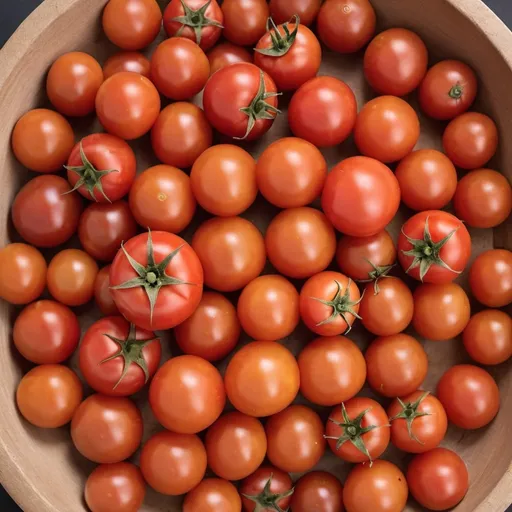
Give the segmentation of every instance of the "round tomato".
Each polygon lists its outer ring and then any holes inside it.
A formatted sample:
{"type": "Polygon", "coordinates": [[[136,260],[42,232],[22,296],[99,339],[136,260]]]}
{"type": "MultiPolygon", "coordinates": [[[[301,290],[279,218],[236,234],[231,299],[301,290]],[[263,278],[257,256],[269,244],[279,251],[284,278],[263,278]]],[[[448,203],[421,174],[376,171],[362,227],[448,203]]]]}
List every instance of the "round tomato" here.
{"type": "Polygon", "coordinates": [[[110,289],[110,277],[109,279],[111,265],[107,265],[99,271],[96,277],[94,287],[94,298],[101,312],[105,315],[120,315],[119,311],[113,299],[110,289]]]}
{"type": "Polygon", "coordinates": [[[70,422],[82,399],[83,393],[82,385],[76,374],[67,367],[61,365],[49,364],[35,367],[24,376],[20,382],[16,391],[16,402],[23,417],[33,425],[43,428],[58,428],[70,422]]]}
{"type": "Polygon", "coordinates": [[[210,65],[210,76],[220,69],[233,64],[243,62],[251,63],[254,61],[251,53],[243,47],[227,42],[223,42],[209,51],[207,55],[210,65]]]}
{"type": "Polygon", "coordinates": [[[330,76],[322,76],[313,78],[301,86],[294,94],[290,102],[288,110],[288,120],[290,128],[294,135],[308,141],[318,147],[328,147],[340,144],[348,138],[354,127],[357,115],[357,105],[355,95],[349,86],[342,81],[330,76]]]}
{"type": "Polygon", "coordinates": [[[103,66],[103,74],[105,80],[116,73],[123,72],[130,72],[137,73],[147,78],[150,76],[150,62],[142,53],[136,52],[122,51],[113,55],[106,60],[103,66]]]}
{"type": "Polygon", "coordinates": [[[149,232],[133,238],[123,245],[112,263],[110,274],[111,293],[120,312],[127,320],[146,330],[158,330],[169,329],[183,322],[194,312],[200,301],[202,293],[203,275],[200,261],[190,246],[181,237],[161,231],[149,232]]]}
{"type": "Polygon", "coordinates": [[[343,499],[343,487],[337,478],[332,474],[322,471],[314,471],[304,475],[296,482],[292,498],[291,505],[293,512],[309,512],[313,511],[320,512],[344,512],[343,499]]]}
{"type": "Polygon", "coordinates": [[[240,512],[242,506],[241,499],[235,486],[231,483],[225,480],[213,478],[209,478],[203,480],[199,485],[187,494],[183,503],[182,512],[240,512]]]}
{"type": "Polygon", "coordinates": [[[321,6],[321,0],[270,0],[269,8],[270,10],[270,16],[279,24],[287,22],[295,15],[299,16],[301,25],[309,26],[314,22],[317,16],[321,6]]]}
{"type": "Polygon", "coordinates": [[[245,414],[256,417],[264,417],[280,412],[293,402],[299,390],[300,381],[299,370],[296,360],[291,352],[284,346],[273,341],[258,341],[247,344],[235,354],[227,366],[224,378],[227,396],[235,408],[245,414]]]}
{"type": "Polygon", "coordinates": [[[245,0],[241,3],[240,0],[224,0],[221,7],[224,16],[223,29],[223,35],[228,41],[241,46],[252,46],[262,37],[266,30],[266,23],[269,16],[269,8],[266,0],[245,0]]]}

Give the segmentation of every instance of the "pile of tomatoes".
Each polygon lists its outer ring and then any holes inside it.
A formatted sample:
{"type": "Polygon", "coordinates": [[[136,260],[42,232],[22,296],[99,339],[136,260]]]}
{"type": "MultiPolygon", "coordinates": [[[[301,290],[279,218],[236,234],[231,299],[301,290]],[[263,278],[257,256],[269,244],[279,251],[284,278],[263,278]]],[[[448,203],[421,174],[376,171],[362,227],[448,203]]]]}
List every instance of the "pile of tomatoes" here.
{"type": "Polygon", "coordinates": [[[497,151],[498,131],[491,117],[470,110],[479,87],[473,70],[458,60],[444,60],[428,68],[428,50],[418,34],[396,27],[375,35],[376,15],[368,0],[226,0],[171,0],[163,13],[155,0],[109,0],[101,17],[106,37],[121,49],[101,66],[91,55],[75,51],[59,57],[48,71],[45,90],[53,109],[34,109],[21,116],[12,133],[12,149],[20,164],[37,174],[20,189],[12,203],[12,221],[23,243],[13,243],[0,250],[0,296],[10,304],[26,305],[14,321],[13,338],[18,353],[36,366],[21,379],[15,398],[25,420],[44,429],[69,424],[73,445],[86,458],[99,464],[86,481],[85,498],[91,512],[134,512],[141,507],[147,485],[167,496],[185,495],[184,512],[335,512],[402,511],[410,494],[426,509],[447,510],[462,500],[470,485],[467,468],[458,454],[441,447],[449,422],[465,430],[487,426],[499,411],[499,388],[490,373],[475,364],[454,365],[441,378],[434,394],[421,389],[430,362],[415,333],[432,344],[460,337],[468,354],[479,365],[500,365],[512,356],[512,321],[501,308],[512,303],[512,252],[495,248],[479,255],[469,269],[472,228],[492,228],[506,221],[512,209],[512,189],[503,174],[484,167],[497,151]],[[337,78],[317,75],[322,58],[322,43],[336,53],[364,52],[364,75],[377,96],[359,109],[352,88],[337,78]],[[415,148],[421,133],[418,115],[403,97],[416,90],[422,113],[444,123],[443,151],[415,148]],[[256,161],[244,147],[273,128],[283,91],[290,96],[287,118],[292,135],[271,143],[256,161]],[[164,429],[146,438],[137,463],[125,462],[139,449],[144,435],[142,413],[129,397],[147,386],[150,410],[164,429]],[[359,155],[341,161],[329,172],[320,148],[342,144],[352,134],[359,155]],[[327,450],[353,466],[343,486],[330,472],[313,471],[327,450]],[[136,174],[139,156],[127,142],[148,134],[158,164],[136,174]],[[105,130],[76,140],[69,118],[95,115],[105,130]],[[256,201],[261,212],[277,211],[263,235],[253,223],[240,216],[256,201]],[[94,300],[103,316],[82,333],[75,308],[94,300]],[[412,456],[406,474],[382,457],[390,444],[412,456]],[[313,334],[296,357],[286,346],[301,322],[313,334]],[[171,330],[181,354],[162,363],[161,331],[171,330]],[[395,242],[386,230],[402,201],[409,214],[395,242]],[[364,354],[348,334],[356,321],[374,338],[364,354]],[[467,270],[472,296],[487,308],[471,316],[469,296],[454,280],[467,270]],[[155,47],[150,59],[140,52],[157,38],[163,23],[168,38],[155,47]],[[360,393],[366,382],[384,404],[360,393]],[[63,365],[77,351],[79,372],[63,365]],[[213,364],[229,357],[223,376],[213,364]],[[178,235],[192,225],[190,244],[178,235]],[[202,107],[188,101],[203,90],[202,107]],[[253,341],[237,347],[242,331],[253,341]],[[84,399],[84,382],[94,393],[84,399]]]}

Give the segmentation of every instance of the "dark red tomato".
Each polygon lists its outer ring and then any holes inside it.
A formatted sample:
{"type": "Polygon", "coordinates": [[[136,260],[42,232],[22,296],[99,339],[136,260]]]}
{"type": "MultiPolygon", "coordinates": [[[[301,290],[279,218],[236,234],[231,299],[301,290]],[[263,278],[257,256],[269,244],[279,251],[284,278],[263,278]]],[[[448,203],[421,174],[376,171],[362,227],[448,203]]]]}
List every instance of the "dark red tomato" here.
{"type": "Polygon", "coordinates": [[[468,230],[461,221],[449,213],[442,211],[431,210],[419,213],[410,218],[403,226],[398,241],[398,258],[401,265],[408,275],[423,282],[432,283],[447,283],[452,281],[462,273],[468,263],[471,252],[471,240],[468,230]]]}
{"type": "Polygon", "coordinates": [[[113,299],[110,289],[110,282],[109,275],[111,266],[107,265],[100,270],[97,275],[94,286],[94,298],[101,312],[105,315],[120,315],[119,311],[113,299]]]}
{"type": "Polygon", "coordinates": [[[13,338],[14,344],[23,357],[36,364],[50,364],[61,363],[70,357],[78,345],[80,337],[80,327],[76,316],[71,309],[59,303],[49,300],[40,300],[29,305],[17,316],[13,329],[13,338]]]}
{"type": "Polygon", "coordinates": [[[353,53],[358,51],[366,45],[373,36],[375,32],[376,20],[376,15],[371,3],[367,0],[330,0],[323,4],[318,15],[317,24],[317,29],[320,39],[332,50],[341,53],[353,53]]]}
{"type": "Polygon", "coordinates": [[[182,512],[240,512],[242,505],[240,496],[236,487],[231,483],[225,480],[213,478],[208,478],[203,480],[200,484],[187,494],[183,503],[182,512]]]}
{"type": "Polygon", "coordinates": [[[469,476],[467,468],[463,460],[454,452],[444,448],[436,448],[428,452],[415,456],[409,465],[407,472],[407,482],[411,493],[421,506],[433,510],[448,510],[456,506],[465,496],[469,488],[469,476]]]}
{"type": "Polygon", "coordinates": [[[223,29],[223,35],[228,41],[241,46],[252,46],[262,37],[266,30],[266,23],[269,16],[269,8],[266,0],[224,0],[221,7],[224,16],[223,29]]]}
{"type": "Polygon", "coordinates": [[[294,94],[288,108],[288,120],[291,130],[295,136],[306,140],[318,147],[328,147],[340,144],[350,135],[355,125],[357,113],[357,103],[353,92],[347,84],[333,77],[323,76],[311,79],[300,87],[294,94]]]}
{"type": "Polygon", "coordinates": [[[387,94],[397,96],[405,96],[418,87],[422,81],[427,71],[428,61],[428,51],[422,39],[412,31],[402,28],[393,28],[382,32],[373,39],[367,48],[364,57],[364,72],[367,80],[372,88],[379,94],[387,94]]]}
{"type": "Polygon", "coordinates": [[[154,333],[140,329],[129,323],[121,316],[106,317],[94,323],[86,332],[81,343],[79,353],[79,366],[82,374],[89,385],[96,391],[103,394],[113,396],[127,396],[138,392],[156,372],[161,359],[161,346],[159,340],[154,333]]]}
{"type": "Polygon", "coordinates": [[[75,138],[72,127],[66,119],[58,113],[47,109],[35,109],[26,113],[17,121],[12,134],[12,148],[15,156],[24,166],[33,171],[47,173],[59,171],[66,162],[75,142],[75,138]]]}
{"type": "Polygon", "coordinates": [[[476,169],[482,167],[493,157],[496,152],[498,144],[498,130],[496,125],[491,118],[483,114],[475,112],[467,112],[452,120],[445,129],[443,136],[443,146],[447,155],[455,165],[464,169],[476,169]]]}
{"type": "Polygon", "coordinates": [[[211,125],[222,134],[238,139],[253,140],[257,139],[269,130],[275,118],[279,112],[276,85],[269,75],[251,63],[238,63],[223,68],[210,77],[204,91],[203,104],[206,116],[211,125]]]}
{"type": "Polygon", "coordinates": [[[270,7],[270,15],[276,23],[280,24],[291,20],[294,15],[299,16],[301,24],[308,26],[314,22],[317,16],[321,6],[321,0],[270,0],[269,9],[270,7]]]}
{"type": "Polygon", "coordinates": [[[94,111],[96,95],[104,79],[102,68],[96,60],[91,55],[81,52],[70,52],[59,57],[51,66],[46,80],[46,91],[50,101],[57,111],[67,116],[86,116],[94,111]]]}
{"type": "Polygon", "coordinates": [[[390,438],[390,431],[388,419],[386,412],[378,402],[369,398],[361,397],[355,397],[334,408],[330,414],[326,426],[325,436],[334,454],[343,460],[353,463],[372,461],[382,455],[388,446],[390,438]]]}
{"type": "Polygon", "coordinates": [[[163,163],[180,168],[189,168],[204,151],[212,145],[212,130],[202,109],[191,103],[185,102],[176,102],[163,109],[151,131],[151,140],[153,149],[158,159],[163,163]]]}
{"type": "Polygon", "coordinates": [[[393,218],[397,211],[400,203],[400,191],[398,182],[389,168],[375,159],[361,156],[356,156],[344,160],[334,167],[328,175],[322,196],[322,208],[328,218],[338,230],[347,235],[359,237],[366,237],[374,235],[383,230],[393,218]]]}
{"type": "Polygon", "coordinates": [[[190,246],[181,238],[170,233],[156,231],[138,235],[124,244],[112,263],[110,274],[111,291],[116,305],[123,316],[138,326],[147,330],[160,330],[172,328],[187,319],[197,308],[202,295],[203,273],[199,259],[190,246]]]}
{"type": "Polygon", "coordinates": [[[130,72],[137,73],[149,79],[150,73],[150,62],[148,58],[141,53],[137,52],[122,51],[113,55],[106,60],[103,66],[104,80],[117,73],[122,72],[130,72]]]}
{"type": "Polygon", "coordinates": [[[118,201],[129,192],[135,178],[137,165],[135,155],[130,146],[123,140],[115,136],[103,133],[89,135],[73,148],[67,164],[67,176],[71,186],[87,199],[94,200],[101,203],[118,201]]]}
{"type": "Polygon", "coordinates": [[[474,72],[468,65],[456,60],[444,60],[436,64],[429,69],[420,86],[418,96],[421,108],[430,117],[440,120],[450,120],[467,111],[471,106],[476,98],[478,87],[477,78],[474,72]]]}
{"type": "Polygon", "coordinates": [[[343,499],[343,487],[339,480],[332,474],[322,471],[313,471],[302,476],[295,484],[291,505],[293,512],[344,512],[343,499]]]}
{"type": "Polygon", "coordinates": [[[233,64],[242,62],[253,63],[253,56],[247,49],[241,46],[238,46],[229,42],[223,42],[209,51],[207,55],[210,65],[210,76],[220,69],[233,64]]]}

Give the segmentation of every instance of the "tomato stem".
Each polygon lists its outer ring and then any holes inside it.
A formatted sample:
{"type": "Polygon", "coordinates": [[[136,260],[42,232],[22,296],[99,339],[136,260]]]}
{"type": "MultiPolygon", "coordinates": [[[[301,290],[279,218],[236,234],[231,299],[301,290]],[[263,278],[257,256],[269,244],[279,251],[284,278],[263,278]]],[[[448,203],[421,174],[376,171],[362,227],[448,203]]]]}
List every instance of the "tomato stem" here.
{"type": "Polygon", "coordinates": [[[389,277],[389,273],[395,266],[395,264],[384,266],[376,266],[371,260],[365,259],[372,267],[374,269],[368,272],[369,279],[361,280],[359,282],[365,283],[374,282],[374,295],[378,295],[380,289],[378,283],[381,278],[389,277]]]}
{"type": "Polygon", "coordinates": [[[271,47],[267,48],[255,48],[255,51],[263,55],[274,57],[281,57],[287,53],[295,42],[300,22],[300,17],[296,14],[292,17],[292,22],[288,22],[281,25],[285,33],[284,37],[281,33],[271,17],[268,18],[266,28],[269,33],[271,40],[271,47]],[[293,22],[295,25],[294,31],[290,32],[288,25],[293,22]]]}
{"type": "Polygon", "coordinates": [[[418,408],[423,401],[429,394],[428,390],[420,396],[417,401],[404,403],[401,399],[397,397],[397,400],[402,408],[402,410],[398,414],[394,416],[389,419],[390,422],[400,419],[405,419],[408,433],[411,439],[421,444],[425,444],[419,440],[412,430],[412,426],[415,419],[421,417],[430,415],[430,413],[424,412],[418,412],[418,408]]]}
{"type": "Polygon", "coordinates": [[[458,81],[450,90],[448,94],[453,99],[459,99],[462,97],[463,93],[463,86],[458,81]]]}
{"type": "Polygon", "coordinates": [[[293,488],[283,493],[271,493],[271,485],[273,477],[272,472],[262,491],[257,495],[252,495],[242,494],[242,496],[254,502],[256,504],[253,512],[261,512],[269,510],[273,510],[277,512],[284,512],[277,503],[282,500],[292,495],[295,489],[293,488]]]}

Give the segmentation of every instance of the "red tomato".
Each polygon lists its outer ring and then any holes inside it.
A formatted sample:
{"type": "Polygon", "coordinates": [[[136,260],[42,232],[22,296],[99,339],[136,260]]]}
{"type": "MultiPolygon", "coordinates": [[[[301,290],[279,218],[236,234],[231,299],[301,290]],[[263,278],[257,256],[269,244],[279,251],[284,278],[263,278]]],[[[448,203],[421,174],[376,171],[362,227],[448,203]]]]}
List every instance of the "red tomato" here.
{"type": "Polygon", "coordinates": [[[270,16],[279,24],[287,22],[295,15],[300,16],[300,23],[306,26],[310,25],[315,21],[321,6],[321,0],[270,0],[269,8],[270,10],[270,16]]]}
{"type": "Polygon", "coordinates": [[[295,484],[291,505],[293,512],[309,512],[313,511],[320,512],[344,512],[343,499],[343,487],[337,478],[331,474],[323,471],[313,471],[302,476],[295,484]]]}
{"type": "Polygon", "coordinates": [[[229,65],[242,62],[253,63],[253,57],[251,53],[243,47],[227,42],[223,42],[209,51],[207,55],[210,65],[210,76],[220,69],[229,65]]]}
{"type": "Polygon", "coordinates": [[[150,62],[142,53],[136,52],[122,51],[113,55],[106,60],[103,67],[104,80],[117,73],[122,72],[130,72],[137,73],[149,79],[150,73],[150,62]]]}
{"type": "Polygon", "coordinates": [[[109,275],[111,266],[107,265],[100,270],[97,275],[94,286],[94,298],[101,312],[105,315],[120,315],[119,311],[113,299],[110,289],[110,282],[109,275]]]}
{"type": "Polygon", "coordinates": [[[221,479],[209,478],[203,480],[200,484],[187,494],[183,503],[182,512],[240,512],[242,505],[240,496],[236,487],[231,483],[221,479]]]}
{"type": "Polygon", "coordinates": [[[266,31],[266,23],[269,16],[269,8],[266,0],[224,0],[221,7],[224,16],[223,29],[223,35],[228,41],[241,46],[251,46],[255,44],[266,31]]]}

